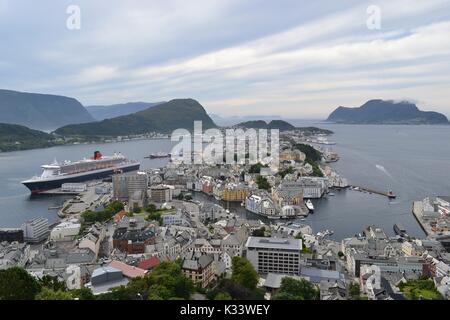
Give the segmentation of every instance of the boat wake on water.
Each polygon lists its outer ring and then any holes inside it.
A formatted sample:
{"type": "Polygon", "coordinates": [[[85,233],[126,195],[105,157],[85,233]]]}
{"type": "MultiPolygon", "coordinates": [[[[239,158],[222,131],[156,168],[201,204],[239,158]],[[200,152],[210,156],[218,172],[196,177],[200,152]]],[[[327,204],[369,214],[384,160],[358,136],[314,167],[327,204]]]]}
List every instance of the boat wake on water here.
{"type": "Polygon", "coordinates": [[[394,179],[394,177],[386,170],[384,166],[377,164],[376,163],[375,167],[382,172],[388,176],[392,179],[394,179]]]}

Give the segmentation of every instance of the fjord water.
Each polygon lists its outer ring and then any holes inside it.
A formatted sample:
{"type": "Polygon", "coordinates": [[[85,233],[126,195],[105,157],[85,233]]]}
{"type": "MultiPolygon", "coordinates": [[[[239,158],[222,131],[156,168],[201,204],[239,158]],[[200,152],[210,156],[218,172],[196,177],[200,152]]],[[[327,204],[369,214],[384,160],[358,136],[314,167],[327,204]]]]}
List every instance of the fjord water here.
{"type": "Polygon", "coordinates": [[[97,144],[85,144],[61,146],[49,148],[5,153],[0,153],[0,227],[15,227],[19,226],[28,219],[41,216],[48,218],[50,222],[57,221],[57,209],[49,210],[49,207],[56,207],[61,205],[66,198],[59,196],[30,196],[29,190],[19,182],[41,173],[41,165],[52,163],[55,159],[59,162],[66,160],[74,161],[93,156],[95,150],[99,150],[105,155],[111,155],[115,152],[120,152],[128,158],[140,161],[142,169],[157,168],[165,165],[168,159],[145,159],[149,154],[159,152],[170,152],[173,142],[165,139],[157,140],[136,140],[113,143],[97,144]]]}
{"type": "MultiPolygon", "coordinates": [[[[359,233],[366,225],[376,225],[383,228],[388,234],[393,235],[393,225],[401,222],[411,236],[422,237],[424,233],[411,213],[413,201],[422,199],[430,195],[450,195],[450,126],[371,125],[350,125],[315,123],[313,125],[334,131],[330,139],[338,143],[330,147],[340,155],[340,160],[331,165],[336,171],[348,179],[350,184],[386,192],[390,189],[398,196],[395,200],[389,200],[383,196],[350,190],[336,191],[335,196],[313,201],[317,212],[308,217],[305,222],[311,224],[315,231],[330,229],[335,231],[333,238],[340,239],[359,233]]],[[[311,123],[300,122],[296,125],[311,125],[311,123]]]]}
{"type": "MultiPolygon", "coordinates": [[[[301,222],[311,224],[315,232],[329,229],[334,231],[333,239],[341,239],[361,232],[365,226],[372,224],[382,227],[389,234],[393,234],[393,224],[402,223],[411,235],[420,237],[424,235],[411,212],[412,201],[421,199],[429,195],[450,195],[450,126],[439,126],[343,125],[318,123],[313,121],[291,121],[294,125],[305,126],[316,126],[332,130],[336,133],[329,138],[338,143],[330,147],[339,153],[341,160],[331,165],[352,184],[382,191],[392,190],[399,197],[391,201],[382,196],[349,190],[335,191],[335,195],[314,202],[316,212],[301,222]]],[[[48,217],[50,221],[56,220],[56,210],[48,210],[49,206],[61,204],[63,197],[30,197],[28,189],[21,185],[20,181],[40,173],[41,164],[52,162],[55,157],[58,161],[75,160],[91,156],[96,149],[107,155],[119,150],[129,158],[139,160],[143,169],[156,168],[165,164],[167,159],[148,160],[143,158],[151,153],[160,151],[169,152],[173,143],[168,140],[138,140],[125,142],[94,145],[76,145],[7,153],[0,153],[0,227],[15,227],[31,217],[42,216],[48,217]]]]}

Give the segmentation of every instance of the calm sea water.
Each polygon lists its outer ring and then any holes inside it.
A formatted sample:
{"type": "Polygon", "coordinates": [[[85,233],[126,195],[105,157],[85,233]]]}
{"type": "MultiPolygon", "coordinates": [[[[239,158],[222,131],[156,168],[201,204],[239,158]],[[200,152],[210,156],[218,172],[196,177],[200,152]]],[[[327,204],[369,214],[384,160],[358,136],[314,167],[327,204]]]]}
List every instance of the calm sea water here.
{"type": "MultiPolygon", "coordinates": [[[[388,234],[393,234],[392,225],[401,222],[412,236],[424,235],[411,213],[412,201],[424,198],[429,195],[450,195],[450,126],[415,126],[339,125],[316,123],[309,121],[295,121],[295,125],[313,125],[329,129],[336,133],[330,138],[338,143],[330,147],[340,154],[341,160],[332,165],[339,173],[349,179],[350,183],[382,191],[392,190],[397,194],[398,198],[390,202],[386,197],[349,190],[336,191],[334,197],[313,201],[317,210],[303,222],[310,224],[316,232],[327,229],[335,231],[333,238],[340,239],[359,233],[367,225],[374,224],[383,228],[388,234]]],[[[173,144],[168,140],[141,140],[109,144],[64,146],[44,149],[6,153],[0,153],[0,227],[16,227],[31,217],[44,216],[56,221],[56,210],[48,210],[48,207],[60,204],[64,199],[60,197],[30,197],[28,189],[21,185],[20,181],[40,173],[40,165],[57,160],[74,160],[90,156],[96,150],[100,150],[106,155],[118,150],[128,157],[140,161],[142,169],[162,167],[167,161],[163,159],[155,160],[143,159],[149,153],[161,151],[169,152],[173,144]]]]}
{"type": "Polygon", "coordinates": [[[100,150],[105,155],[111,155],[115,152],[120,152],[129,158],[140,161],[142,169],[158,168],[165,165],[168,159],[144,159],[151,153],[162,152],[170,152],[173,144],[170,140],[162,139],[160,140],[138,140],[115,143],[98,144],[94,145],[89,144],[65,146],[6,153],[0,153],[0,227],[15,227],[19,226],[28,219],[41,216],[46,217],[52,222],[57,220],[57,210],[49,210],[49,207],[61,205],[66,198],[59,196],[30,196],[29,190],[19,182],[41,173],[41,165],[53,162],[55,158],[59,162],[66,160],[79,160],[85,157],[91,157],[96,150],[100,150]]]}

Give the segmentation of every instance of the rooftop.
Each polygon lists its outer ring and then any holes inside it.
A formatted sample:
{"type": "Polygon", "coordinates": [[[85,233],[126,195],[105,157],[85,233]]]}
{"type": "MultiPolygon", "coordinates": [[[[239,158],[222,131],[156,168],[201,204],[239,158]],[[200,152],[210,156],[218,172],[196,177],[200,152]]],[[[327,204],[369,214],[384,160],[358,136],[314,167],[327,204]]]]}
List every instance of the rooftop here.
{"type": "Polygon", "coordinates": [[[272,238],[260,237],[249,237],[246,244],[246,248],[259,248],[270,249],[293,250],[301,250],[302,246],[301,239],[272,238]]]}

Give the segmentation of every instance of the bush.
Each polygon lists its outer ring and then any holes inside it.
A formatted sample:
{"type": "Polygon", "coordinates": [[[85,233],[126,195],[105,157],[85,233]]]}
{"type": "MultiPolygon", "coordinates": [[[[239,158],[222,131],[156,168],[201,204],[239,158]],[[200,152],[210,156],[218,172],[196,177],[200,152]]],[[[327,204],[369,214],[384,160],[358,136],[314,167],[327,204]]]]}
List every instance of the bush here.
{"type": "Polygon", "coordinates": [[[259,189],[268,190],[270,189],[270,185],[265,177],[259,176],[258,175],[256,182],[258,186],[259,189]]]}
{"type": "Polygon", "coordinates": [[[288,277],[284,277],[281,282],[281,286],[278,292],[273,298],[275,300],[320,300],[320,293],[318,289],[310,282],[304,279],[299,280],[292,278],[288,277]]]}

